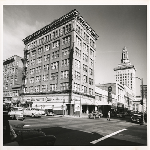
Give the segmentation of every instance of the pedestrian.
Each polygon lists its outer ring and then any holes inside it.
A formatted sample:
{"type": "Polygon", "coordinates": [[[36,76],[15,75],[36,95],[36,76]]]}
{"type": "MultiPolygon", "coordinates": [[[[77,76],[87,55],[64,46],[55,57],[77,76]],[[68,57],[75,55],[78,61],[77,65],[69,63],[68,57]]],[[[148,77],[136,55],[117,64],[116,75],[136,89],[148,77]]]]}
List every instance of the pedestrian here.
{"type": "Polygon", "coordinates": [[[108,113],[107,120],[110,121],[110,111],[108,111],[108,113]]]}

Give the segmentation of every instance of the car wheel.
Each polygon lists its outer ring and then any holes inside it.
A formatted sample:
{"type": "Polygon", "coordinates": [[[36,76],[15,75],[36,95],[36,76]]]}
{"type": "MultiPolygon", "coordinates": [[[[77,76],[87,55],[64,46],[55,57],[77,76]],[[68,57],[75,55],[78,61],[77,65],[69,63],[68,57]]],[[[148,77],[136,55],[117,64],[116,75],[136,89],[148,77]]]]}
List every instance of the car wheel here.
{"type": "Polygon", "coordinates": [[[100,114],[99,117],[100,118],[101,118],[100,114]]]}
{"type": "Polygon", "coordinates": [[[89,115],[89,120],[91,118],[89,115]]]}
{"type": "Polygon", "coordinates": [[[33,115],[32,113],[32,118],[35,117],[34,113],[33,115]]]}
{"type": "Polygon", "coordinates": [[[47,116],[47,114],[44,115],[47,116]]]}

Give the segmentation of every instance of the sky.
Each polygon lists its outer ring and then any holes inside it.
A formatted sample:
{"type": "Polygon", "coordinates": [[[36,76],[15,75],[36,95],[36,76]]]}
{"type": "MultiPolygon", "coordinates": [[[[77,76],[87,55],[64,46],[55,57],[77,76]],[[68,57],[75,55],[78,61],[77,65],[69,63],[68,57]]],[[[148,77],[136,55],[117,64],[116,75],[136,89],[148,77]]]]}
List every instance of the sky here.
{"type": "MultiPolygon", "coordinates": [[[[23,57],[24,44],[22,40],[36,31],[49,24],[56,19],[57,19],[71,11],[71,10],[76,9],[88,23],[95,31],[99,36],[99,38],[96,42],[96,55],[95,78],[95,84],[111,83],[115,82],[114,72],[113,69],[118,66],[121,62],[122,52],[123,47],[126,46],[128,51],[129,59],[132,65],[134,65],[136,69],[136,76],[143,79],[143,83],[147,84],[147,5],[3,5],[3,60],[9,58],[14,55],[19,55],[17,56],[23,57]]],[[[140,88],[141,81],[136,78],[137,91],[137,95],[140,95],[140,88]]]]}

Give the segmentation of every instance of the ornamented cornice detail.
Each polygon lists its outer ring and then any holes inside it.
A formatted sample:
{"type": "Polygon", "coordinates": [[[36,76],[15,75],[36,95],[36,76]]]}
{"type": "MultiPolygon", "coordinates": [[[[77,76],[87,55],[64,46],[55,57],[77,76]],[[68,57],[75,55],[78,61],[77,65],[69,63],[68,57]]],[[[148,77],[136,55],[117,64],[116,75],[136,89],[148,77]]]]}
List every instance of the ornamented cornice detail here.
{"type": "Polygon", "coordinates": [[[48,25],[47,25],[41,29],[37,31],[31,35],[27,36],[24,40],[23,38],[23,41],[25,45],[32,41],[33,40],[43,35],[44,35],[49,32],[57,28],[70,21],[76,18],[84,25],[82,26],[85,26],[87,30],[89,30],[91,34],[96,40],[98,39],[98,35],[95,32],[85,20],[83,20],[83,18],[75,8],[74,10],[73,10],[65,15],[61,17],[60,18],[55,20],[51,23],[48,25]]]}

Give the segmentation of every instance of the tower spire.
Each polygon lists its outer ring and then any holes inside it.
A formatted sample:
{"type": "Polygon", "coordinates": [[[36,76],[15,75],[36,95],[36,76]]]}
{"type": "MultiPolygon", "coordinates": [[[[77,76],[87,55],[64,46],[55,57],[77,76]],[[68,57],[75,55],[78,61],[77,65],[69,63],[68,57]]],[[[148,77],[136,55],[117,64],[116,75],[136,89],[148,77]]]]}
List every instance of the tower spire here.
{"type": "Polygon", "coordinates": [[[124,64],[130,63],[128,56],[128,52],[126,47],[124,46],[123,50],[122,51],[122,56],[121,63],[126,63],[124,64]]]}

